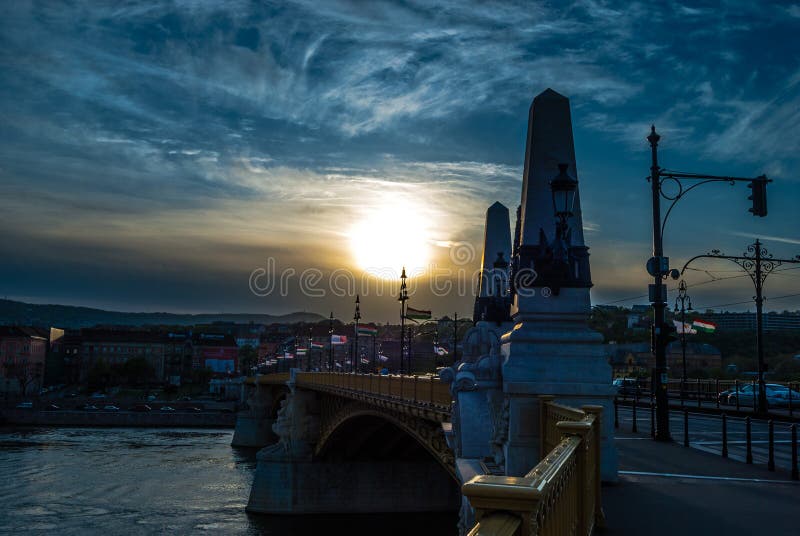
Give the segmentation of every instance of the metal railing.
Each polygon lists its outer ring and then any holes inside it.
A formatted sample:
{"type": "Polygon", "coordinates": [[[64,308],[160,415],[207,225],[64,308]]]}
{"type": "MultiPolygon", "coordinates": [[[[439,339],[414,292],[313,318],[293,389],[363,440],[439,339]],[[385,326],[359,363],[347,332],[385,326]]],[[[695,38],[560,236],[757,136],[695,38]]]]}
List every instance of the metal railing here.
{"type": "Polygon", "coordinates": [[[382,397],[417,405],[426,405],[449,411],[452,401],[449,384],[441,382],[439,378],[431,375],[412,376],[396,375],[357,374],[318,372],[297,372],[296,377],[297,385],[307,388],[323,387],[337,389],[382,397]]]}
{"type": "Polygon", "coordinates": [[[551,397],[542,397],[540,433],[543,445],[556,444],[533,469],[523,477],[479,475],[462,486],[462,493],[467,497],[475,511],[477,523],[469,534],[473,536],[511,536],[524,535],[557,536],[566,535],[587,536],[605,522],[601,505],[600,476],[601,406],[583,406],[580,410],[554,403],[551,397]],[[560,415],[566,418],[552,424],[560,415]]]}

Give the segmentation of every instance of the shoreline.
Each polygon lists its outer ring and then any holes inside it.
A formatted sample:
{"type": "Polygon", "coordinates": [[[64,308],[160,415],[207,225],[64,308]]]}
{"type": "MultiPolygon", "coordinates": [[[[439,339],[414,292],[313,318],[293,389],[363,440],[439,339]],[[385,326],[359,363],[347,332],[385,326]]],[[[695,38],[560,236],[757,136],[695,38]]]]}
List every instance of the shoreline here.
{"type": "Polygon", "coordinates": [[[176,412],[161,413],[157,410],[149,412],[122,411],[112,412],[75,410],[3,409],[0,413],[0,426],[28,426],[130,428],[167,428],[171,427],[190,428],[226,428],[235,429],[237,414],[212,411],[194,413],[176,412]]]}

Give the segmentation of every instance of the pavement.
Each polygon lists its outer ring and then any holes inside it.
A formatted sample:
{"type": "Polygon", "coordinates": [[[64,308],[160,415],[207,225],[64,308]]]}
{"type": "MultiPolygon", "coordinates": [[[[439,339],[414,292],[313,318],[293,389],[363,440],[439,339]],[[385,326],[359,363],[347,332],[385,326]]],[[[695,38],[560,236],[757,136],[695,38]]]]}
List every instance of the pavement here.
{"type": "Polygon", "coordinates": [[[800,532],[800,516],[797,511],[800,500],[800,482],[791,481],[789,471],[779,468],[774,473],[759,465],[749,465],[711,453],[673,443],[654,442],[646,433],[635,434],[618,430],[615,441],[619,454],[620,482],[603,486],[603,504],[608,526],[601,534],[620,535],[674,536],[679,535],[738,535],[797,536],[800,532]]]}

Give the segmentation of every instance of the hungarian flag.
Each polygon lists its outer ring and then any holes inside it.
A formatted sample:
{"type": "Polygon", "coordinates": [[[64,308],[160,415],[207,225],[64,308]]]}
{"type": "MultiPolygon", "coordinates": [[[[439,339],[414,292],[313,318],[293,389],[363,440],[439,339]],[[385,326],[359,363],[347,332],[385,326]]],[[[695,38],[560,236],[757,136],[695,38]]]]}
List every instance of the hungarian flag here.
{"type": "Polygon", "coordinates": [[[297,348],[296,350],[296,354],[299,356],[303,356],[307,354],[307,349],[305,348],[297,348]]]}
{"type": "Polygon", "coordinates": [[[431,310],[418,310],[407,306],[406,313],[406,318],[413,320],[425,320],[431,318],[431,310]]]}
{"type": "Polygon", "coordinates": [[[285,352],[284,355],[284,359],[294,359],[295,355],[289,352],[285,352]]]}
{"type": "Polygon", "coordinates": [[[693,321],[692,326],[697,330],[708,333],[715,332],[717,325],[711,322],[697,319],[693,321]]]}
{"type": "Polygon", "coordinates": [[[311,344],[311,348],[314,349],[323,349],[324,347],[325,346],[321,343],[313,342],[311,344]]]}
{"type": "Polygon", "coordinates": [[[338,345],[343,344],[347,344],[347,337],[343,335],[332,335],[331,338],[331,344],[338,345]]]}
{"type": "Polygon", "coordinates": [[[696,334],[697,330],[692,327],[692,324],[687,323],[683,323],[673,319],[673,323],[676,329],[676,333],[681,334],[696,334]]]}
{"type": "Polygon", "coordinates": [[[360,357],[360,363],[363,364],[368,364],[371,362],[367,359],[362,357],[361,359],[360,357]]]}
{"type": "Polygon", "coordinates": [[[358,335],[369,336],[377,336],[378,331],[377,327],[362,326],[358,326],[358,330],[357,331],[358,335]]]}

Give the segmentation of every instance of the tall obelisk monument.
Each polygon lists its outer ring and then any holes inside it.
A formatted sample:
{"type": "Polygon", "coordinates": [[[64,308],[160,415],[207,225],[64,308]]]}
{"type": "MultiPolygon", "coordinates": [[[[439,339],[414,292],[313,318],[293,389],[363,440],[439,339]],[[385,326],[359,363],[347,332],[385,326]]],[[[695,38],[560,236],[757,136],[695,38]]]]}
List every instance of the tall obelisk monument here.
{"type": "Polygon", "coordinates": [[[512,261],[514,300],[511,311],[515,327],[502,337],[503,369],[503,388],[509,407],[509,429],[505,446],[506,475],[522,476],[539,462],[539,395],[554,395],[556,400],[570,405],[597,404],[604,406],[602,464],[604,480],[615,480],[617,460],[613,442],[613,403],[612,374],[602,344],[602,335],[589,329],[588,320],[591,311],[590,294],[591,281],[588,250],[584,242],[578,177],[573,139],[569,99],[548,88],[534,99],[530,109],[521,201],[519,247],[512,261]],[[564,197],[554,192],[556,179],[571,185],[575,200],[561,207],[564,197]]]}

